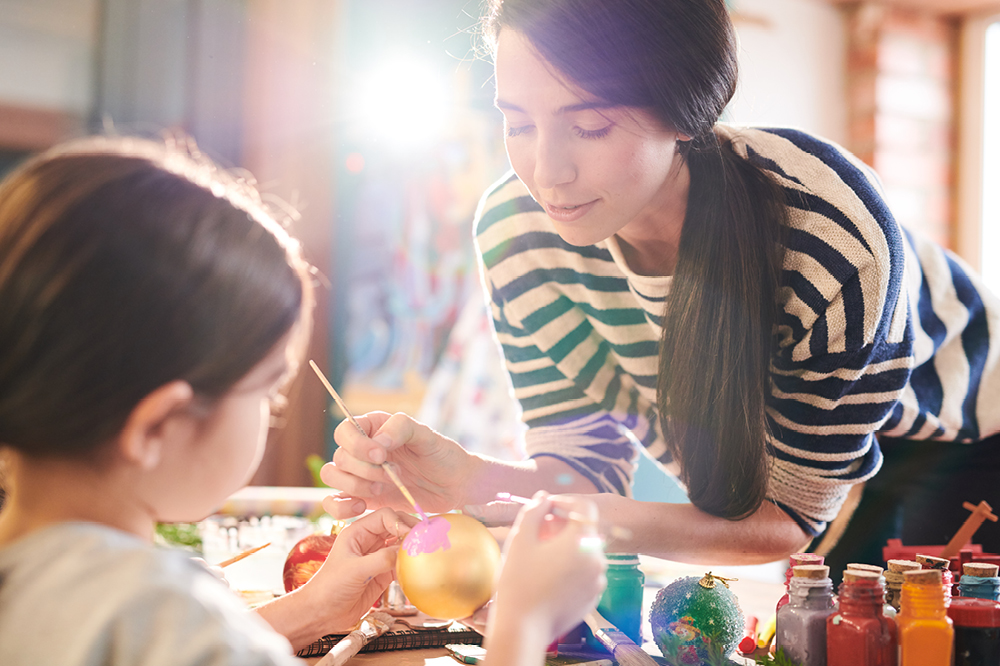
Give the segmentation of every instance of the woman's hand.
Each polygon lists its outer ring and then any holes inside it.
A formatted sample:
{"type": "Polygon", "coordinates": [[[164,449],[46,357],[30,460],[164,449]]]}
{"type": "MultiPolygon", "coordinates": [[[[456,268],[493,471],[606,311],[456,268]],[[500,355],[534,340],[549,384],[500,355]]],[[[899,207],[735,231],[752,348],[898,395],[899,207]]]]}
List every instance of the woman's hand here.
{"type": "Polygon", "coordinates": [[[418,521],[417,517],[383,508],[353,522],[339,533],[327,558],[315,575],[302,587],[256,610],[274,629],[288,638],[297,651],[323,635],[350,631],[362,616],[369,611],[393,578],[399,541],[418,521]]]}
{"type": "Polygon", "coordinates": [[[324,500],[324,509],[336,518],[346,518],[358,515],[367,509],[385,507],[413,511],[411,507],[382,468],[380,463],[390,462],[404,484],[424,511],[436,513],[448,511],[465,504],[466,487],[480,461],[478,457],[465,451],[460,445],[404,414],[389,415],[383,412],[373,412],[356,419],[369,436],[364,435],[348,421],[341,423],[333,433],[339,446],[331,461],[322,467],[321,476],[324,483],[339,491],[324,500]]]}
{"type": "Polygon", "coordinates": [[[595,503],[582,497],[550,496],[540,491],[521,512],[507,541],[495,602],[488,629],[489,651],[510,640],[527,625],[539,630],[537,634],[543,642],[540,649],[578,624],[586,614],[595,608],[606,585],[606,563],[596,529],[598,518],[595,503]],[[556,508],[561,516],[570,515],[569,519],[552,515],[556,508]]]}

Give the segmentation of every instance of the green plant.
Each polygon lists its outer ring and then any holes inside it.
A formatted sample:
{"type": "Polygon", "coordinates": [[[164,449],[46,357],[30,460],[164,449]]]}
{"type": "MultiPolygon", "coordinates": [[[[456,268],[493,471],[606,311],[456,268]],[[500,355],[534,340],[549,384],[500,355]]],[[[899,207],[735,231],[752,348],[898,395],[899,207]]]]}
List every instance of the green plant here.
{"type": "Polygon", "coordinates": [[[163,545],[183,548],[200,552],[203,544],[199,533],[197,524],[191,523],[157,523],[155,533],[155,541],[163,545]]]}
{"type": "Polygon", "coordinates": [[[778,648],[774,655],[769,654],[754,656],[755,663],[764,666],[801,666],[801,664],[790,657],[785,652],[783,648],[778,648]]]}

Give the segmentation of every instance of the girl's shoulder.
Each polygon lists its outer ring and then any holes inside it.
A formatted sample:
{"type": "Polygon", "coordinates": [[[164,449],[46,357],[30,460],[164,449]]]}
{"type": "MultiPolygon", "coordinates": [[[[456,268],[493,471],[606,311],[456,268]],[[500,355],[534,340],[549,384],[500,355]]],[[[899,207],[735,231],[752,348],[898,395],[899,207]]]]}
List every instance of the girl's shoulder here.
{"type": "Polygon", "coordinates": [[[183,552],[155,548],[132,536],[108,527],[87,523],[63,523],[34,533],[0,550],[0,642],[16,656],[15,663],[51,662],[71,665],[88,663],[97,651],[110,649],[120,656],[129,655],[146,664],[168,663],[166,652],[174,652],[174,664],[188,664],[192,645],[201,644],[201,650],[226,646],[248,655],[260,644],[277,659],[255,663],[273,663],[283,655],[291,656],[287,641],[267,629],[262,620],[252,616],[224,584],[183,552]]]}

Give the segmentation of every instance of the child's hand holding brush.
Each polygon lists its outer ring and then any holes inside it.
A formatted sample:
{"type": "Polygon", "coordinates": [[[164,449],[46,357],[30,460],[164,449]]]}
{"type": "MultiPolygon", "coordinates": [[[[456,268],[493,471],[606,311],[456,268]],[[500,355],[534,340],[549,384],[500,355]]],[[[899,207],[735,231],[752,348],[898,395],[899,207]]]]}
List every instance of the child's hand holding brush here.
{"type": "Polygon", "coordinates": [[[487,664],[511,664],[534,663],[552,640],[579,624],[585,615],[595,608],[606,584],[606,563],[596,528],[598,516],[594,503],[582,497],[554,497],[540,491],[520,512],[507,542],[494,606],[487,629],[487,664]]]}

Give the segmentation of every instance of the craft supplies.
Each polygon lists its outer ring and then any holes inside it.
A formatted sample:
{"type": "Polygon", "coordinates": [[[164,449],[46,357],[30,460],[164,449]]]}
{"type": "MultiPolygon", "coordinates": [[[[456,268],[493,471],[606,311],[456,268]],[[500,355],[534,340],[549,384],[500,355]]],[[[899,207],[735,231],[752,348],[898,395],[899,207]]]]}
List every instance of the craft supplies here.
{"type": "Polygon", "coordinates": [[[778,610],[776,625],[776,646],[783,649],[788,656],[802,666],[826,666],[826,620],[834,611],[832,581],[829,577],[829,568],[824,565],[800,565],[794,567],[789,587],[789,602],[778,610]]]}
{"type": "Polygon", "coordinates": [[[757,632],[758,620],[755,616],[747,616],[745,620],[744,638],[740,642],[738,646],[739,651],[744,655],[751,655],[756,651],[757,647],[758,631],[757,632]]]}
{"type": "Polygon", "coordinates": [[[827,641],[827,666],[895,666],[897,659],[897,637],[895,621],[884,614],[884,589],[880,573],[857,569],[848,569],[843,574],[843,581],[839,587],[838,610],[826,619],[827,641]]]}
{"type": "Polygon", "coordinates": [[[317,664],[317,666],[341,666],[349,661],[353,657],[370,641],[388,631],[394,622],[394,618],[386,613],[378,611],[371,611],[361,619],[358,626],[333,647],[317,664]]]}
{"type": "Polygon", "coordinates": [[[639,568],[638,554],[608,553],[606,557],[608,567],[606,571],[607,585],[597,607],[598,611],[638,645],[643,644],[640,632],[642,621],[642,598],[644,575],[639,568]]]}
{"type": "Polygon", "coordinates": [[[745,622],[738,600],[729,588],[727,579],[708,573],[701,577],[693,576],[679,578],[658,591],[650,611],[650,625],[654,640],[665,658],[674,663],[716,663],[731,655],[744,634],[745,622]]]}
{"type": "Polygon", "coordinates": [[[985,563],[970,562],[963,565],[963,575],[960,580],[959,585],[960,596],[985,599],[997,601],[1000,596],[1000,577],[998,577],[998,565],[985,563]]]}
{"type": "MultiPolygon", "coordinates": [[[[362,428],[339,395],[313,360],[309,360],[309,364],[326,389],[345,416],[360,433],[367,437],[368,433],[362,428]]],[[[426,521],[428,517],[417,503],[413,496],[402,482],[388,461],[381,463],[382,468],[393,483],[422,519],[426,521]]]]}
{"type": "Polygon", "coordinates": [[[953,599],[947,613],[953,623],[955,635],[954,644],[954,666],[997,666],[1000,662],[1000,605],[997,601],[977,598],[958,597],[953,599]]]}
{"type": "Polygon", "coordinates": [[[221,562],[217,566],[224,568],[229,566],[257,552],[270,545],[270,541],[266,543],[246,550],[235,556],[221,562]]]}
{"type": "Polygon", "coordinates": [[[960,550],[969,542],[974,534],[986,519],[996,523],[999,518],[991,513],[992,508],[986,501],[981,501],[978,505],[974,505],[969,502],[963,502],[963,507],[972,512],[949,542],[939,554],[941,558],[949,559],[959,554],[960,550]]]}
{"type": "Polygon", "coordinates": [[[900,608],[901,592],[901,587],[904,580],[904,573],[907,571],[922,569],[921,564],[915,561],[899,559],[892,559],[887,562],[887,569],[883,574],[886,581],[886,604],[892,607],[898,613],[900,608]]]}
{"type": "Polygon", "coordinates": [[[883,567],[861,563],[848,563],[845,571],[867,571],[876,573],[883,588],[883,606],[882,611],[885,616],[890,618],[894,618],[897,612],[896,608],[888,603],[885,599],[886,580],[884,575],[884,571],[883,567]]]}
{"type": "Polygon", "coordinates": [[[942,571],[937,569],[922,569],[905,572],[902,588],[901,607],[897,619],[900,650],[900,666],[950,666],[952,657],[954,636],[953,624],[947,613],[949,600],[942,582],[942,571]]]}
{"type": "Polygon", "coordinates": [[[950,560],[923,554],[917,554],[915,558],[923,569],[941,570],[942,574],[942,583],[945,592],[946,598],[950,599],[953,595],[954,591],[954,583],[953,574],[950,569],[950,560]]]}
{"type": "Polygon", "coordinates": [[[792,571],[793,567],[803,565],[822,565],[824,561],[824,557],[820,555],[809,553],[795,553],[789,556],[789,566],[785,572],[785,593],[778,601],[776,607],[776,611],[788,603],[789,597],[788,592],[790,581],[792,577],[792,571]]]}
{"type": "Polygon", "coordinates": [[[627,636],[598,612],[594,610],[587,614],[584,619],[594,636],[611,654],[619,666],[656,666],[656,661],[627,636]]]}
{"type": "Polygon", "coordinates": [[[404,539],[397,556],[396,575],[405,596],[415,607],[433,618],[444,619],[458,619],[470,616],[492,597],[495,578],[500,566],[500,550],[496,540],[480,522],[461,514],[443,514],[421,522],[412,528],[404,539]]]}

